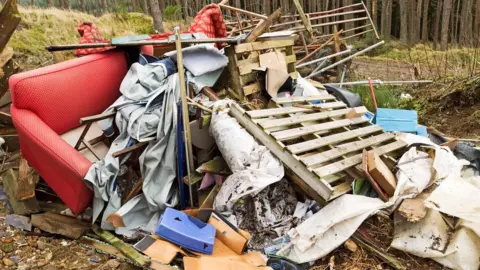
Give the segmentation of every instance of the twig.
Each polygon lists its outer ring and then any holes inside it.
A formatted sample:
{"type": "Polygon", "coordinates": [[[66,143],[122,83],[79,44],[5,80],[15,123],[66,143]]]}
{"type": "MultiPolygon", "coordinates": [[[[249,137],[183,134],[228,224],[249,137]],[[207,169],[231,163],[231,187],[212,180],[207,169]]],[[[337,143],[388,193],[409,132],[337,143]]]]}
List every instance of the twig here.
{"type": "Polygon", "coordinates": [[[356,232],[352,236],[351,238],[359,245],[371,252],[376,256],[382,260],[387,263],[395,269],[400,270],[407,270],[406,266],[404,266],[402,262],[397,259],[386,253],[382,250],[376,247],[372,244],[368,243],[368,240],[361,235],[360,233],[356,232]]]}
{"type": "Polygon", "coordinates": [[[188,104],[191,105],[195,106],[207,112],[212,113],[214,112],[211,109],[207,108],[200,104],[196,102],[192,99],[189,97],[187,97],[188,102],[189,100],[188,104]]]}

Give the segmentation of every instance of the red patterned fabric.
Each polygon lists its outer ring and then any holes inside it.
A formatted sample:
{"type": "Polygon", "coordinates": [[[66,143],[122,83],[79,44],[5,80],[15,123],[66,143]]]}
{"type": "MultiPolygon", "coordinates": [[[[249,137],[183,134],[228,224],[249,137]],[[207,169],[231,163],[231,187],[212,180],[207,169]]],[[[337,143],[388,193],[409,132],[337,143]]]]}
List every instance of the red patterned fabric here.
{"type": "Polygon", "coordinates": [[[190,32],[201,32],[205,33],[208,37],[213,38],[223,38],[227,36],[227,32],[223,16],[220,7],[216,4],[211,4],[204,7],[197,15],[192,23],[190,27],[190,32]]]}
{"type": "Polygon", "coordinates": [[[18,133],[22,154],[30,164],[44,179],[74,213],[80,213],[91,203],[92,191],[84,184],[83,179],[91,164],[86,158],[63,140],[59,135],[80,125],[79,118],[101,113],[120,96],[119,87],[127,71],[126,57],[123,52],[108,52],[83,57],[11,76],[9,82],[12,98],[11,114],[18,133]]]}
{"type": "MultiPolygon", "coordinates": [[[[99,43],[105,43],[110,41],[104,40],[101,34],[99,29],[92,23],[87,23],[87,22],[80,25],[77,29],[81,37],[80,44],[99,43]]],[[[87,55],[101,52],[115,48],[116,47],[106,47],[102,48],[94,48],[76,49],[76,55],[79,56],[87,55]]]]}

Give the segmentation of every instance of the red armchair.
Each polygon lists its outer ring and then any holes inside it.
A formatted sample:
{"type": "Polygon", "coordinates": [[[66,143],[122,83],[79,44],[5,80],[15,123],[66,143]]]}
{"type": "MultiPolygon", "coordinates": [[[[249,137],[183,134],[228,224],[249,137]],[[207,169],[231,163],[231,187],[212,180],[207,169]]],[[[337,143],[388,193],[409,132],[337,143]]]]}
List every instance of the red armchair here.
{"type": "Polygon", "coordinates": [[[80,127],[80,118],[101,113],[120,96],[119,87],[127,71],[127,61],[124,52],[113,51],[100,54],[94,54],[15,75],[10,78],[9,83],[12,99],[11,114],[18,133],[22,155],[58,195],[73,212],[78,214],[88,206],[92,197],[92,192],[85,184],[83,179],[92,163],[59,135],[80,127]]]}

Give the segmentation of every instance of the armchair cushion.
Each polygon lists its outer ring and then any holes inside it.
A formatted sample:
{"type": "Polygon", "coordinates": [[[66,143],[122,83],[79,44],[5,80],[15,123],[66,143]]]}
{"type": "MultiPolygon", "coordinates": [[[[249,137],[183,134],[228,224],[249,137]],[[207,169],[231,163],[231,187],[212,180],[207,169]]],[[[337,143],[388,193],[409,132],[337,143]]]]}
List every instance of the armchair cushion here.
{"type": "Polygon", "coordinates": [[[15,75],[10,78],[9,82],[12,99],[12,105],[11,112],[14,124],[17,129],[22,153],[29,163],[59,196],[74,213],[79,213],[85,209],[91,201],[92,193],[83,180],[92,163],[58,135],[80,126],[80,118],[101,113],[118,98],[120,84],[127,71],[127,63],[123,52],[109,52],[91,55],[15,75]]]}

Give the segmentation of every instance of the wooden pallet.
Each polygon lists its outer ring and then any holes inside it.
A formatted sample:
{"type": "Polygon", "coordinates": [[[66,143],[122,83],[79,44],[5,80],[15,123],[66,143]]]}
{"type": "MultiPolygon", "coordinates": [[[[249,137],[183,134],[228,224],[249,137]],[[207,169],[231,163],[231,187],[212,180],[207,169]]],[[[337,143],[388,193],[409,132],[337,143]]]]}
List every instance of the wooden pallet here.
{"type": "Polygon", "coordinates": [[[288,37],[284,39],[259,41],[251,43],[245,43],[227,47],[225,49],[226,55],[228,56],[229,60],[228,68],[231,76],[232,83],[232,87],[240,100],[244,100],[245,97],[258,92],[261,91],[262,87],[258,79],[259,72],[252,70],[260,67],[259,59],[259,55],[274,50],[279,50],[284,53],[288,71],[292,78],[296,79],[298,75],[295,67],[296,57],[293,50],[294,41],[294,37],[288,37]]]}
{"type": "Polygon", "coordinates": [[[277,104],[290,105],[294,103],[300,103],[307,104],[313,101],[321,101],[317,110],[288,106],[259,110],[246,111],[236,104],[232,106],[231,115],[258,140],[265,146],[298,176],[296,181],[305,192],[315,199],[327,201],[334,199],[350,191],[352,178],[363,177],[361,171],[362,149],[372,149],[379,155],[393,154],[397,150],[405,147],[406,143],[396,140],[394,135],[390,133],[385,133],[381,127],[371,124],[366,117],[345,118],[350,109],[342,102],[336,100],[333,96],[327,94],[318,96],[306,97],[277,98],[271,99],[277,104]]]}

